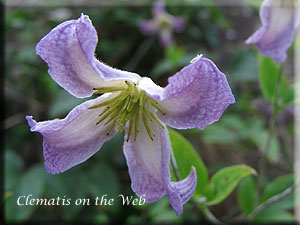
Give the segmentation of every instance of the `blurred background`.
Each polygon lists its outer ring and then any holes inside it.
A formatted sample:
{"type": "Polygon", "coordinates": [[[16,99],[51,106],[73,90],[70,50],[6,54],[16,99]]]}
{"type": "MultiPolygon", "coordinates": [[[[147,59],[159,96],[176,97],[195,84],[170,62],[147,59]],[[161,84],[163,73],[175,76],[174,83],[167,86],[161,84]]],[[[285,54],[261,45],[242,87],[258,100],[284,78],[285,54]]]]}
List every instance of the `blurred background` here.
{"type": "MultiPolygon", "coordinates": [[[[5,107],[5,214],[7,222],[45,222],[62,221],[135,224],[142,223],[169,223],[180,224],[189,222],[206,221],[198,210],[189,202],[184,207],[183,214],[177,217],[169,204],[166,196],[154,203],[141,206],[123,206],[118,195],[134,195],[130,187],[130,179],[125,159],[122,151],[123,134],[118,135],[104,145],[99,152],[85,162],[59,175],[51,175],[46,172],[43,165],[42,136],[37,133],[31,133],[24,115],[32,115],[39,121],[65,117],[72,108],[84,101],[72,96],[53,81],[48,74],[48,67],[35,52],[35,47],[39,40],[58,24],[67,20],[79,18],[81,12],[89,16],[98,33],[99,40],[96,51],[97,58],[109,65],[124,70],[135,72],[143,76],[148,76],[162,87],[167,86],[167,79],[189,63],[199,53],[214,61],[221,71],[225,73],[236,99],[236,104],[230,105],[219,121],[207,127],[202,132],[196,129],[180,131],[193,145],[203,160],[211,175],[223,167],[238,164],[245,164],[257,169],[262,156],[265,143],[269,134],[267,128],[272,108],[262,95],[258,80],[258,56],[255,48],[243,43],[260,25],[258,8],[246,5],[242,7],[219,7],[215,6],[205,7],[196,6],[166,7],[170,14],[183,17],[186,21],[183,31],[173,34],[173,43],[166,47],[161,45],[158,35],[144,35],[139,28],[139,22],[152,18],[151,5],[143,7],[67,7],[63,8],[39,7],[7,7],[5,14],[5,107]],[[32,194],[34,198],[92,198],[106,194],[117,201],[114,206],[46,206],[18,206],[16,203],[18,196],[32,194]]],[[[266,157],[266,168],[262,185],[266,187],[279,177],[284,176],[277,185],[288,186],[293,182],[293,146],[294,126],[293,119],[294,111],[292,105],[288,105],[277,117],[275,134],[266,157]]],[[[263,211],[255,217],[256,222],[294,221],[293,212],[294,200],[292,194],[270,210],[263,211]]],[[[210,209],[216,217],[225,221],[233,221],[244,211],[239,203],[239,189],[237,189],[221,203],[210,209]]],[[[293,59],[292,52],[284,68],[285,76],[288,83],[293,83],[293,59]]]]}

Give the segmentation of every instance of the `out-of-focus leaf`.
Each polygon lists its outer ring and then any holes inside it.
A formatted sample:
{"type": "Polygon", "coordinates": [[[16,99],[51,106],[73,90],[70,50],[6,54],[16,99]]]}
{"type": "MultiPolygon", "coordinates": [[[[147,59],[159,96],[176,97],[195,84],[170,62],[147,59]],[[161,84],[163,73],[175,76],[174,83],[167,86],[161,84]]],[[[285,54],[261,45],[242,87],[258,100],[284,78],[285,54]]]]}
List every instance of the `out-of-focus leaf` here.
{"type": "Polygon", "coordinates": [[[185,52],[183,48],[181,48],[176,45],[170,45],[167,49],[166,54],[166,58],[174,65],[178,65],[178,64],[180,60],[183,56],[185,52]]]}
{"type": "Polygon", "coordinates": [[[66,115],[72,109],[76,106],[83,102],[84,100],[77,98],[76,98],[64,90],[60,90],[58,94],[57,95],[56,99],[52,105],[50,109],[49,116],[52,117],[60,117],[66,115]]]}
{"type": "Polygon", "coordinates": [[[296,89],[293,87],[287,87],[286,91],[281,95],[282,103],[281,107],[282,109],[289,105],[293,104],[295,99],[295,95],[296,89]]]}
{"type": "Polygon", "coordinates": [[[165,73],[172,70],[174,66],[169,60],[165,59],[162,60],[154,66],[154,67],[150,73],[152,78],[154,79],[159,77],[163,75],[165,73]]]}
{"type": "Polygon", "coordinates": [[[255,182],[252,176],[248,176],[250,177],[246,177],[245,179],[241,181],[238,187],[238,201],[240,209],[246,214],[250,214],[254,209],[255,208],[256,194],[257,194],[255,182]]]}
{"type": "Polygon", "coordinates": [[[232,143],[237,137],[231,130],[226,127],[223,127],[223,124],[219,124],[215,126],[208,126],[203,132],[203,138],[206,142],[213,143],[232,143]]]}
{"type": "Polygon", "coordinates": [[[172,224],[180,222],[182,218],[178,216],[177,217],[173,210],[174,209],[170,208],[168,198],[167,200],[166,196],[154,203],[150,206],[149,215],[155,223],[163,224],[167,223],[168,224],[172,223],[172,224]]]}
{"type": "MultiPolygon", "coordinates": [[[[283,72],[284,71],[280,71],[278,67],[273,60],[267,57],[265,57],[260,54],[258,55],[259,63],[259,81],[264,97],[270,101],[272,103],[274,102],[276,83],[279,78],[279,73],[283,73],[283,72]]],[[[281,76],[279,86],[280,87],[279,91],[278,96],[281,100],[280,104],[283,105],[280,107],[290,104],[293,100],[293,96],[292,91],[290,87],[288,87],[286,77],[284,74],[281,74],[281,76]]]]}
{"type": "MultiPolygon", "coordinates": [[[[265,147],[268,137],[268,131],[264,130],[260,130],[259,129],[255,130],[250,134],[250,138],[258,147],[261,151],[265,151],[265,147]]],[[[267,153],[264,153],[270,161],[274,163],[278,162],[280,155],[280,145],[278,140],[276,136],[272,136],[274,137],[271,137],[271,141],[267,153]]]]}
{"type": "Polygon", "coordinates": [[[272,102],[273,102],[273,99],[275,91],[276,81],[279,73],[279,69],[277,65],[273,62],[273,60],[260,54],[258,54],[259,64],[259,81],[264,97],[272,102]]]}
{"type": "Polygon", "coordinates": [[[90,193],[94,197],[98,196],[107,195],[107,198],[114,198],[115,200],[119,199],[118,196],[120,192],[120,184],[119,184],[117,176],[114,170],[109,165],[104,162],[98,162],[98,163],[84,170],[84,172],[80,173],[82,183],[90,193]]]}
{"type": "Polygon", "coordinates": [[[244,128],[245,130],[246,124],[240,117],[236,115],[231,115],[229,114],[225,116],[217,123],[213,125],[215,126],[209,126],[205,128],[206,129],[202,131],[203,135],[203,139],[207,142],[214,143],[221,143],[225,144],[234,142],[238,139],[249,137],[243,133],[244,128]]]}
{"type": "Polygon", "coordinates": [[[287,175],[281,176],[276,179],[266,186],[266,187],[263,192],[262,197],[260,202],[264,202],[270,198],[282,192],[293,185],[294,183],[294,176],[293,174],[289,174],[287,175]]]}
{"type": "Polygon", "coordinates": [[[233,80],[239,82],[246,82],[255,81],[257,76],[258,63],[257,60],[256,52],[254,51],[241,51],[236,53],[233,57],[233,59],[231,65],[231,70],[229,80],[232,77],[233,80]]]}
{"type": "Polygon", "coordinates": [[[214,174],[211,179],[210,182],[212,185],[214,190],[214,194],[212,198],[208,200],[207,205],[213,205],[217,204],[226,198],[233,190],[241,179],[252,174],[256,174],[255,170],[252,168],[248,166],[242,165],[234,165],[236,166],[232,166],[224,168],[214,174]]]}
{"type": "Polygon", "coordinates": [[[197,152],[191,144],[181,135],[175,131],[170,129],[169,130],[170,138],[175,157],[177,163],[179,175],[183,178],[187,177],[189,174],[191,170],[192,166],[194,166],[196,170],[197,174],[197,186],[195,191],[196,192],[194,193],[199,195],[203,193],[204,187],[206,184],[208,180],[207,168],[200,157],[197,152]]]}
{"type": "Polygon", "coordinates": [[[5,211],[7,220],[11,222],[22,221],[27,220],[31,215],[35,209],[37,205],[23,205],[21,206],[17,205],[17,201],[20,196],[25,196],[20,199],[19,204],[25,204],[26,197],[29,196],[29,200],[33,198],[40,198],[43,193],[45,185],[45,170],[40,164],[29,169],[22,177],[19,181],[16,187],[13,191],[13,196],[6,201],[5,207],[5,211]]]}
{"type": "Polygon", "coordinates": [[[4,173],[5,183],[4,181],[5,186],[5,190],[9,191],[13,189],[16,185],[17,181],[19,180],[20,174],[21,169],[23,164],[22,159],[13,151],[9,149],[6,149],[5,152],[5,166],[4,173]]]}
{"type": "Polygon", "coordinates": [[[268,223],[266,224],[274,223],[281,224],[279,223],[284,223],[295,222],[295,220],[294,216],[290,213],[286,211],[282,210],[266,209],[265,209],[254,218],[255,222],[260,223],[268,223]]]}

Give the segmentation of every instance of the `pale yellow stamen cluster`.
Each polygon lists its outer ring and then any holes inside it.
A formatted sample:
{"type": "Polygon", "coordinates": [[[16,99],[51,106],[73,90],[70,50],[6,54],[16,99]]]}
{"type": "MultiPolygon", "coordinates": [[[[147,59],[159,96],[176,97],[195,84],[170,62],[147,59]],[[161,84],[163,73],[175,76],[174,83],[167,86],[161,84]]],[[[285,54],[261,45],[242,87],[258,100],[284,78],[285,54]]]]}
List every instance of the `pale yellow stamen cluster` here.
{"type": "Polygon", "coordinates": [[[160,108],[157,101],[148,96],[145,92],[138,89],[135,83],[128,81],[113,81],[109,82],[105,82],[105,86],[93,89],[95,90],[94,94],[115,93],[115,96],[99,104],[90,107],[90,109],[94,109],[102,107],[105,107],[99,115],[99,121],[96,123],[99,124],[105,121],[104,125],[111,123],[111,126],[107,134],[108,136],[116,126],[121,133],[128,121],[129,122],[128,129],[127,137],[127,141],[128,141],[133,131],[134,135],[134,141],[135,141],[140,128],[140,121],[143,123],[150,139],[152,140],[155,135],[149,123],[153,121],[157,122],[159,125],[163,127],[163,125],[156,115],[155,111],[159,111],[160,113],[165,114],[160,108]]]}

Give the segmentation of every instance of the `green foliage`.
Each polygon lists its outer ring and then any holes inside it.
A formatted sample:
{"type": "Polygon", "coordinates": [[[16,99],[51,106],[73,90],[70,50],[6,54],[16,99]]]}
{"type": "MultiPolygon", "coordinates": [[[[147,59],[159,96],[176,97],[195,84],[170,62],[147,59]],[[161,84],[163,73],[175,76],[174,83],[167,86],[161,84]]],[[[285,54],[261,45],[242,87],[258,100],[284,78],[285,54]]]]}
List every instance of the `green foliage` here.
{"type": "MultiPolygon", "coordinates": [[[[79,18],[81,12],[90,16],[97,31],[99,39],[95,54],[98,59],[113,67],[138,73],[142,76],[151,76],[156,84],[166,87],[168,78],[187,65],[196,55],[201,54],[213,61],[226,76],[236,98],[236,104],[229,106],[218,122],[206,127],[203,131],[196,129],[180,131],[192,142],[193,146],[181,135],[174,131],[169,131],[181,178],[186,178],[193,165],[197,170],[198,182],[194,198],[200,201],[202,209],[206,207],[205,201],[214,206],[213,211],[229,214],[237,202],[226,201],[218,204],[230,194],[241,179],[238,189],[238,202],[242,212],[249,214],[253,209],[253,200],[256,195],[253,177],[240,178],[247,173],[233,171],[227,179],[223,168],[239,162],[258,166],[257,157],[264,153],[266,139],[269,134],[266,109],[257,110],[255,102],[261,100],[262,93],[257,85],[258,67],[259,69],[259,83],[266,99],[272,103],[274,99],[274,85],[278,76],[278,66],[271,60],[262,56],[257,56],[255,49],[244,44],[244,38],[239,35],[256,27],[241,27],[239,18],[243,21],[254,18],[253,11],[244,12],[219,7],[212,1],[189,0],[191,6],[181,7],[182,1],[170,0],[167,8],[170,13],[176,16],[183,16],[186,20],[185,29],[180,33],[174,33],[174,44],[165,50],[160,44],[157,35],[143,36],[138,27],[139,22],[152,17],[150,7],[99,7],[77,8],[64,7],[50,8],[34,8],[8,7],[5,14],[5,61],[6,65],[4,78],[5,88],[5,135],[4,190],[5,214],[8,223],[66,221],[126,224],[157,223],[187,224],[191,221],[202,222],[202,218],[190,201],[185,205],[183,215],[176,216],[168,201],[167,195],[155,203],[139,206],[126,207],[117,202],[113,207],[97,206],[16,206],[17,197],[31,193],[35,197],[48,198],[64,197],[73,199],[80,198],[92,198],[106,194],[114,199],[117,194],[135,195],[130,187],[131,182],[122,150],[123,134],[118,135],[102,146],[101,151],[85,162],[61,174],[55,175],[48,174],[43,167],[42,142],[41,135],[30,133],[28,125],[25,120],[25,115],[34,115],[39,122],[57,117],[62,119],[73,107],[88,99],[77,99],[61,88],[48,74],[48,66],[35,52],[35,47],[39,40],[58,24],[66,20],[79,18]],[[236,40],[226,40],[228,31],[236,32],[236,40]],[[208,174],[216,173],[209,181],[208,174]],[[224,151],[228,158],[224,159],[224,151]],[[207,169],[203,162],[207,162],[207,169]]],[[[289,148],[288,142],[294,134],[294,125],[291,117],[284,108],[294,103],[294,94],[299,84],[291,84],[291,74],[293,63],[285,63],[280,85],[278,109],[282,114],[277,123],[281,127],[272,138],[271,146],[266,156],[273,169],[267,170],[262,180],[267,181],[272,177],[292,172],[284,155],[279,153],[282,147],[289,148]]],[[[255,217],[255,222],[286,222],[294,220],[291,211],[295,203],[293,193],[268,207],[255,217]]],[[[293,175],[286,175],[270,182],[263,190],[261,203],[290,187],[293,182],[293,175]]],[[[253,1],[243,0],[253,6],[253,1]]],[[[54,4],[59,6],[59,1],[55,0],[54,4]]],[[[264,104],[267,109],[271,104],[264,104]]],[[[259,5],[254,3],[257,11],[259,5]]]]}
{"type": "Polygon", "coordinates": [[[191,170],[192,166],[194,166],[196,170],[197,174],[197,185],[196,189],[195,194],[199,195],[203,194],[205,185],[206,185],[208,178],[207,169],[205,165],[197,152],[191,144],[181,135],[175,131],[170,129],[169,130],[170,138],[171,142],[178,168],[179,175],[183,178],[187,177],[189,174],[191,170]]]}
{"type": "Polygon", "coordinates": [[[207,205],[214,205],[219,203],[227,197],[233,190],[237,185],[239,181],[243,178],[253,174],[256,174],[255,170],[250,167],[243,165],[236,165],[234,166],[227,167],[225,168],[220,170],[214,174],[210,180],[211,185],[214,191],[213,197],[208,199],[207,205]]]}
{"type": "MultiPolygon", "coordinates": [[[[256,222],[266,222],[271,223],[278,222],[276,223],[283,222],[292,222],[296,220],[291,213],[286,210],[292,209],[295,205],[295,201],[294,194],[292,193],[268,206],[258,214],[254,217],[256,222]]],[[[279,177],[275,179],[264,188],[262,196],[260,200],[260,204],[262,204],[271,198],[283,192],[287,189],[293,186],[295,181],[295,178],[293,174],[288,174],[279,177]]]]}
{"type": "Polygon", "coordinates": [[[255,181],[254,180],[252,176],[248,176],[250,177],[247,177],[243,180],[240,183],[238,187],[238,200],[239,206],[242,212],[246,214],[249,214],[254,210],[256,202],[256,198],[257,194],[255,181]]]}
{"type": "Polygon", "coordinates": [[[282,192],[293,185],[294,185],[295,177],[294,179],[294,174],[287,174],[289,175],[284,175],[277,178],[267,185],[262,195],[261,202],[261,203],[264,202],[270,198],[282,192]]]}
{"type": "Polygon", "coordinates": [[[23,175],[17,182],[17,183],[11,191],[13,196],[6,200],[5,209],[5,215],[8,221],[19,221],[28,220],[34,211],[37,205],[26,205],[21,206],[17,205],[17,201],[20,196],[25,196],[20,199],[20,204],[25,204],[26,197],[31,194],[31,198],[38,198],[42,196],[45,186],[45,175],[44,168],[40,165],[38,165],[33,167],[26,171],[23,175]]]}
{"type": "Polygon", "coordinates": [[[259,62],[259,81],[264,97],[269,100],[272,104],[274,104],[275,96],[275,94],[277,90],[276,84],[278,79],[279,79],[278,96],[280,100],[276,103],[277,105],[279,101],[279,109],[282,109],[293,102],[294,100],[294,89],[288,85],[286,77],[283,73],[284,73],[275,63],[272,59],[263,56],[259,54],[258,56],[259,62]]]}

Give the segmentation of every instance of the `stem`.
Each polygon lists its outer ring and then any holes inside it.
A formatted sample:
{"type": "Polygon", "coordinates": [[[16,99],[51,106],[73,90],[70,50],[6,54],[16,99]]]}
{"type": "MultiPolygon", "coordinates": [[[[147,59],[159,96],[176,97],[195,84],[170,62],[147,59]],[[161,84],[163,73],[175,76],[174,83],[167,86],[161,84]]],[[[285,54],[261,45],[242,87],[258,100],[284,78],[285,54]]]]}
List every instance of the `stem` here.
{"type": "Polygon", "coordinates": [[[225,225],[225,224],[218,220],[211,212],[207,207],[203,212],[203,213],[208,220],[214,224],[221,225],[225,225]]]}
{"type": "Polygon", "coordinates": [[[248,215],[249,220],[250,219],[253,219],[255,215],[256,215],[272,204],[282,199],[292,193],[296,188],[299,184],[299,182],[288,188],[284,191],[272,197],[258,206],[252,213],[248,215]]]}
{"type": "Polygon", "coordinates": [[[259,174],[257,187],[258,193],[257,200],[259,199],[260,191],[262,184],[266,161],[266,157],[270,148],[271,143],[274,132],[275,125],[277,116],[279,111],[278,102],[279,93],[283,67],[281,65],[280,68],[278,72],[278,75],[276,80],[275,87],[274,97],[272,103],[273,111],[269,121],[268,128],[268,135],[265,146],[263,150],[263,154],[260,163],[258,171],[258,175],[259,174]]]}
{"type": "Polygon", "coordinates": [[[171,151],[170,157],[171,167],[172,167],[176,180],[178,181],[180,180],[180,176],[178,170],[178,168],[175,157],[173,150],[172,148],[171,151]]]}

